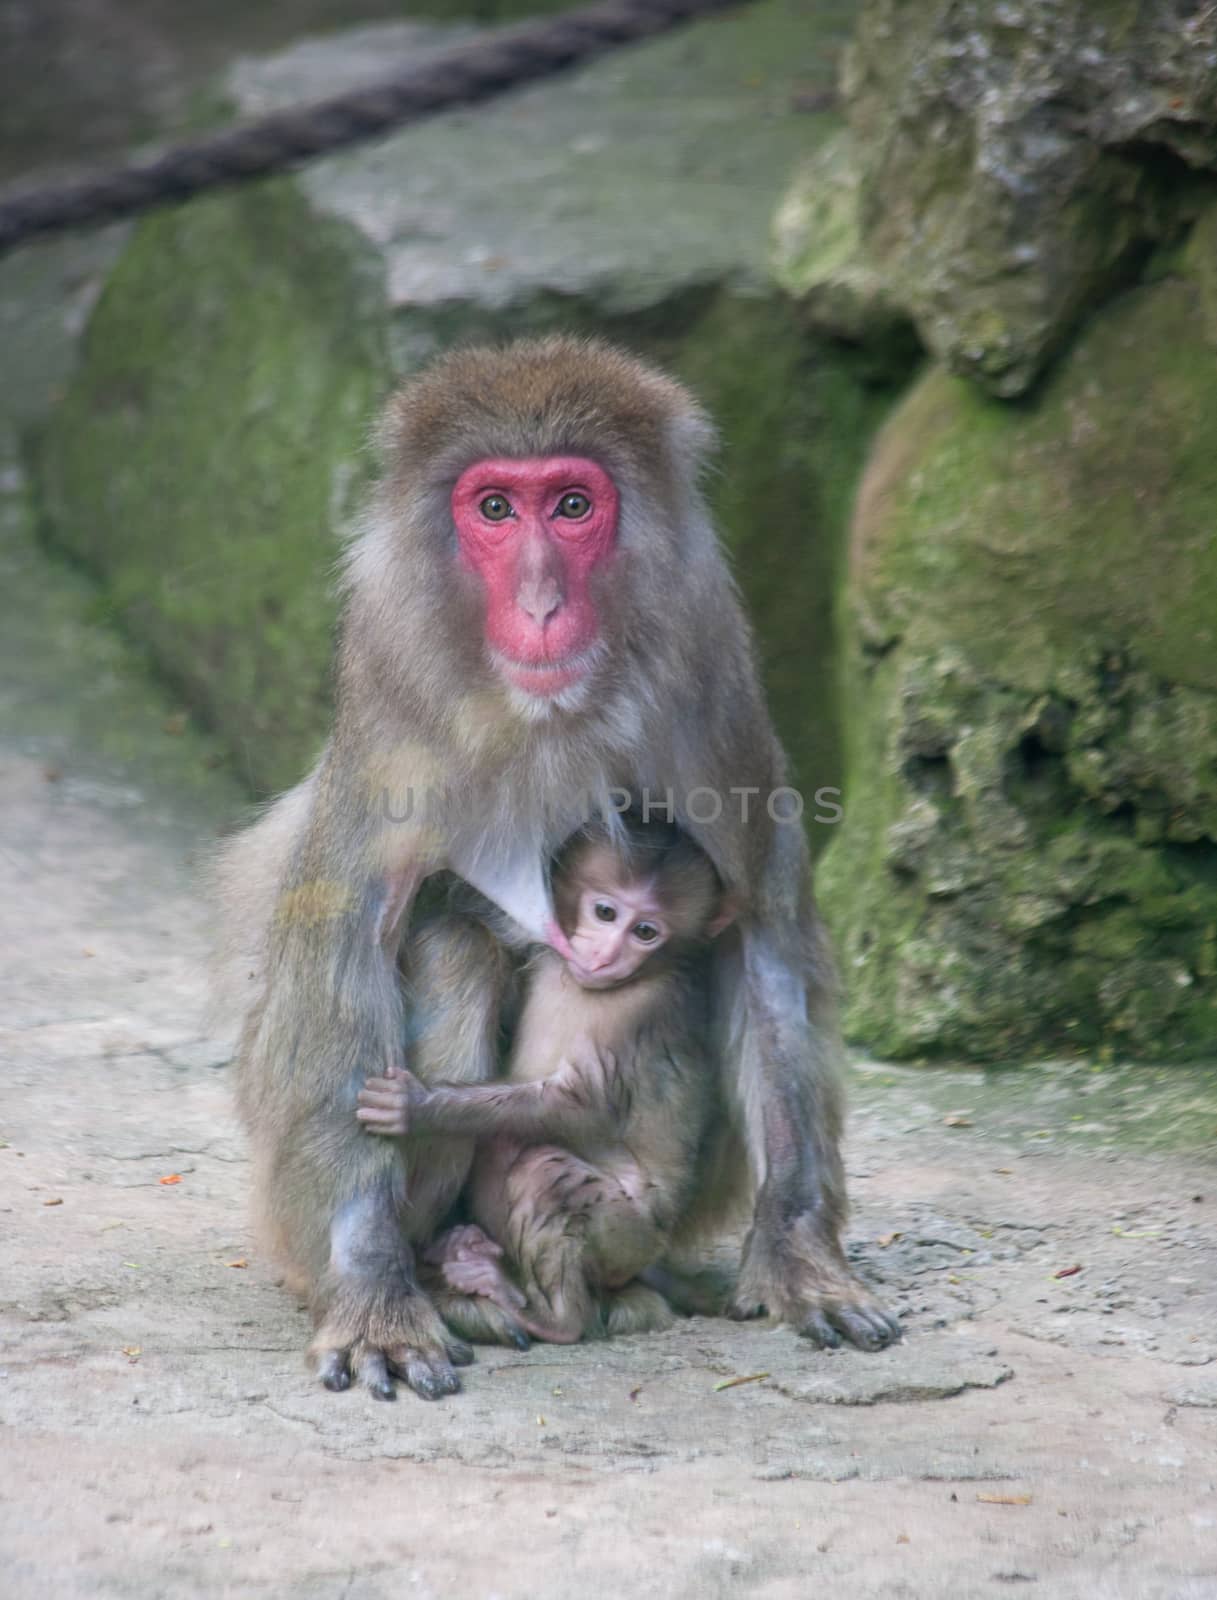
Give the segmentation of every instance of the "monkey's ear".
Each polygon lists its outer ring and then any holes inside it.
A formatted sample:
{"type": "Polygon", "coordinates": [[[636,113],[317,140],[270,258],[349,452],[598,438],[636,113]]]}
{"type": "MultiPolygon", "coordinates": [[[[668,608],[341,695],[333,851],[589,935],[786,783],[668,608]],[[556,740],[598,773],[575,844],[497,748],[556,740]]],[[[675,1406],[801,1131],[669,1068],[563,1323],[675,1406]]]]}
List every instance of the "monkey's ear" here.
{"type": "Polygon", "coordinates": [[[707,925],[706,934],[707,938],[713,940],[735,921],[739,913],[739,906],[735,896],[725,892],[719,910],[707,925]]]}

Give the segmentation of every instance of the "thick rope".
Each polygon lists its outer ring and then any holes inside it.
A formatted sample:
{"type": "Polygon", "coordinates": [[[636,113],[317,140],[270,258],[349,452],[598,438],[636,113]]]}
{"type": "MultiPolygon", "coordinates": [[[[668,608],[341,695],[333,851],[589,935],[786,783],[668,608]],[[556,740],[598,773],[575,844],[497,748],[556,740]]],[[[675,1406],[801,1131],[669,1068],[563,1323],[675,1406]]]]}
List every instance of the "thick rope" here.
{"type": "Polygon", "coordinates": [[[171,147],[159,155],[57,184],[35,187],[0,198],[0,253],[33,236],[138,213],[213,188],[275,173],[445,110],[474,103],[572,67],[601,53],[738,4],[740,0],[601,0],[593,4],[452,48],[390,78],[310,106],[279,112],[171,147]]]}

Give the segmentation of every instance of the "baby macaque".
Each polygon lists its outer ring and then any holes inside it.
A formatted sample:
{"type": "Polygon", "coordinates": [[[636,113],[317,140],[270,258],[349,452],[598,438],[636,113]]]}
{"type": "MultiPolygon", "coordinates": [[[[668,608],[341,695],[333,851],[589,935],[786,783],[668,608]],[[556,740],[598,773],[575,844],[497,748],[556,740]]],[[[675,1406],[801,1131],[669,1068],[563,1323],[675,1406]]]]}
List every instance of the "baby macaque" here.
{"type": "Polygon", "coordinates": [[[597,823],[580,832],[561,849],[553,870],[554,906],[573,955],[565,959],[546,946],[532,956],[506,1080],[486,1085],[424,1084],[403,1068],[369,1080],[358,1097],[358,1117],[371,1132],[400,1137],[428,1132],[479,1139],[468,1195],[471,1222],[442,1235],[426,1254],[449,1292],[492,1299],[536,1338],[572,1343],[589,1333],[639,1331],[668,1325],[672,1312],[660,1294],[637,1279],[656,1262],[693,1202],[698,1162],[718,1101],[718,1084],[707,1046],[709,944],[732,917],[710,859],[672,824],[624,817],[616,830],[597,823]]]}

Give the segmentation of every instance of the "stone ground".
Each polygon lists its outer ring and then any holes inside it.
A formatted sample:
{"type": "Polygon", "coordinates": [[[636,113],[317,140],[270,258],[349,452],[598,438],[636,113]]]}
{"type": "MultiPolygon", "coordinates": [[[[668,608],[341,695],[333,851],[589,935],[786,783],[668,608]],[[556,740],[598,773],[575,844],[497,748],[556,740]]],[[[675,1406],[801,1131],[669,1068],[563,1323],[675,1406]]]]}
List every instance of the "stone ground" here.
{"type": "Polygon", "coordinates": [[[1094,1062],[1006,1073],[856,1067],[848,1163],[856,1205],[850,1239],[862,1269],[906,1315],[905,1343],[881,1356],[810,1351],[787,1332],[695,1319],[671,1333],[584,1348],[482,1353],[461,1396],[437,1405],[325,1394],[303,1372],[304,1319],[259,1254],[247,1223],[248,1166],[232,1112],[225,1050],[203,1024],[203,914],[191,874],[198,851],[241,807],[212,750],[92,616],[88,586],[38,553],[13,515],[0,545],[0,934],[6,959],[0,1010],[0,1203],[6,1247],[0,1278],[0,1546],[6,1597],[294,1596],[357,1600],[393,1595],[565,1598],[575,1586],[646,1597],[803,1596],[811,1586],[864,1596],[989,1596],[1025,1584],[1048,1596],[1217,1597],[1217,1352],[1213,1168],[1202,1152],[1217,1127],[1213,1074],[1145,1072],[1094,1062]]]}

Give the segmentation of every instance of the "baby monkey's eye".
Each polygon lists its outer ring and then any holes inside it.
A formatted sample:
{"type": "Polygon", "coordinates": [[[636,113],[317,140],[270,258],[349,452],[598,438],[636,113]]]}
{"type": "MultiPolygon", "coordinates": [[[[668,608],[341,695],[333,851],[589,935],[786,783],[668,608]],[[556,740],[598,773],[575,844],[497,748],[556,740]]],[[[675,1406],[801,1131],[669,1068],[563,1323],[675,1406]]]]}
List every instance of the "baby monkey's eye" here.
{"type": "Polygon", "coordinates": [[[659,929],[654,925],[647,922],[639,922],[632,930],[634,937],[644,944],[653,943],[659,936],[659,929]]]}
{"type": "Polygon", "coordinates": [[[490,521],[495,522],[504,520],[511,515],[512,508],[510,503],[504,495],[493,494],[485,497],[480,503],[479,509],[484,518],[490,521]]]}
{"type": "Polygon", "coordinates": [[[594,909],[595,917],[602,922],[611,923],[616,920],[617,914],[616,909],[610,904],[603,902],[596,902],[594,909]]]}
{"type": "Polygon", "coordinates": [[[573,519],[579,519],[585,516],[591,508],[590,498],[579,492],[568,492],[562,496],[557,508],[557,515],[573,519]]]}

